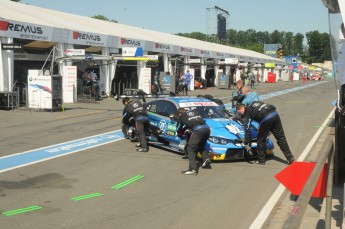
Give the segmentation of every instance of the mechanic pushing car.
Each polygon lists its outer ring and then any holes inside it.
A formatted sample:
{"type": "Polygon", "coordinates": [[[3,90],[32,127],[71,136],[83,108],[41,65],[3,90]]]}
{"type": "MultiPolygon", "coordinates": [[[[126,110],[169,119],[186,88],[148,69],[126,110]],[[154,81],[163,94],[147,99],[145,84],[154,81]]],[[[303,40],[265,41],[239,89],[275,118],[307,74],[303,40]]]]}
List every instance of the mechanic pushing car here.
{"type": "Polygon", "coordinates": [[[209,127],[196,109],[192,110],[187,110],[183,108],[178,108],[178,117],[177,121],[180,125],[180,126],[177,132],[180,133],[185,133],[191,131],[187,146],[187,150],[189,161],[189,169],[181,172],[185,175],[198,175],[198,170],[196,160],[197,152],[201,152],[202,156],[203,163],[201,167],[205,169],[211,169],[211,160],[209,159],[209,155],[205,147],[206,142],[210,135],[210,129],[209,127]]]}
{"type": "Polygon", "coordinates": [[[278,146],[279,146],[287,160],[289,165],[295,161],[294,157],[292,154],[286,139],[281,121],[276,109],[273,105],[264,103],[259,101],[255,101],[246,107],[244,104],[237,104],[236,107],[238,113],[244,117],[245,135],[245,145],[249,148],[248,146],[251,139],[251,132],[249,128],[250,125],[249,120],[252,121],[253,120],[258,122],[259,124],[257,140],[257,148],[258,160],[254,162],[257,164],[265,165],[265,149],[266,139],[270,131],[272,132],[277,141],[278,146]]]}
{"type": "Polygon", "coordinates": [[[140,100],[135,100],[131,101],[128,97],[124,97],[122,101],[125,106],[124,110],[123,123],[129,123],[130,118],[132,117],[135,119],[135,123],[137,134],[140,143],[136,144],[136,147],[141,147],[136,151],[143,152],[148,152],[149,150],[145,132],[149,127],[149,121],[146,110],[145,109],[143,105],[140,100]]]}

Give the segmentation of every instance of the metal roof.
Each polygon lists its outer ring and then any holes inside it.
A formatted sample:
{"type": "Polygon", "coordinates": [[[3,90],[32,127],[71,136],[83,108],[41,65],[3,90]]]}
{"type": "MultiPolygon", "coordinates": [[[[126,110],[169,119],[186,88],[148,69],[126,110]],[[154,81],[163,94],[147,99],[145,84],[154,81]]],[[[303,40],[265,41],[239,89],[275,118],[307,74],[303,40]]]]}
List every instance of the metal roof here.
{"type": "MultiPolygon", "coordinates": [[[[104,21],[83,16],[75,15],[25,4],[6,0],[0,0],[0,5],[1,19],[10,20],[31,24],[56,28],[65,29],[72,31],[80,31],[113,36],[120,38],[126,38],[151,42],[155,42],[174,46],[178,46],[182,48],[188,48],[198,50],[204,50],[233,56],[243,60],[249,58],[250,62],[254,62],[262,63],[266,62],[283,63],[280,59],[274,58],[254,51],[237,48],[198,40],[161,32],[139,28],[118,23],[104,21]]],[[[201,56],[196,54],[191,56],[201,56]]],[[[219,57],[219,59],[224,59],[224,57],[219,57]]]]}

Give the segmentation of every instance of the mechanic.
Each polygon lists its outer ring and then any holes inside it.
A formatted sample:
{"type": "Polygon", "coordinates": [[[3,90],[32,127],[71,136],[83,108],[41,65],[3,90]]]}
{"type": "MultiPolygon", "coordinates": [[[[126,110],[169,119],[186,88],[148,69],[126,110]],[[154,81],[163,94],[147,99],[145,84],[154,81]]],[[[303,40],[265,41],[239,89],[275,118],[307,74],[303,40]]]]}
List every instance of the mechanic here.
{"type": "Polygon", "coordinates": [[[209,159],[209,155],[205,147],[206,142],[209,137],[210,133],[210,129],[203,118],[202,118],[197,110],[190,110],[188,111],[183,108],[178,108],[178,117],[177,121],[180,125],[178,129],[178,133],[183,133],[190,132],[190,137],[188,141],[187,147],[187,151],[189,160],[189,169],[181,172],[185,175],[197,175],[198,173],[197,163],[196,160],[197,152],[202,152],[202,157],[203,163],[201,168],[207,169],[211,169],[211,160],[209,159]]]}
{"type": "Polygon", "coordinates": [[[125,106],[124,111],[123,122],[128,124],[131,117],[135,118],[135,123],[137,134],[140,143],[136,144],[136,147],[141,147],[136,151],[143,152],[148,152],[149,150],[145,132],[149,127],[149,121],[146,110],[145,109],[143,105],[139,100],[135,100],[131,101],[128,97],[124,97],[122,101],[125,106]]]}
{"type": "Polygon", "coordinates": [[[237,90],[235,91],[233,91],[232,96],[233,97],[231,101],[232,101],[232,107],[235,107],[236,103],[241,103],[244,98],[243,94],[242,89],[244,86],[244,81],[241,79],[236,82],[236,86],[237,90]]]}
{"type": "Polygon", "coordinates": [[[154,90],[152,91],[158,94],[161,94],[160,77],[160,75],[158,71],[157,70],[153,78],[153,88],[154,90]]]}
{"type": "Polygon", "coordinates": [[[240,104],[236,105],[238,113],[244,116],[245,136],[245,143],[247,150],[250,149],[251,135],[250,124],[251,120],[257,121],[259,124],[257,140],[257,146],[258,160],[255,161],[256,164],[265,165],[265,150],[266,140],[270,131],[277,140],[277,143],[287,160],[289,165],[295,161],[294,157],[292,154],[285,136],[282,124],[278,113],[273,105],[267,104],[260,101],[256,101],[247,106],[240,104]]]}
{"type": "MultiPolygon", "coordinates": [[[[244,86],[246,87],[242,87],[243,99],[241,102],[241,104],[245,104],[243,105],[247,106],[254,102],[255,101],[259,101],[259,96],[256,91],[251,90],[249,86],[244,86]]],[[[236,114],[237,111],[235,106],[231,110],[232,113],[235,114],[236,114]]]]}
{"type": "Polygon", "coordinates": [[[193,78],[193,76],[189,71],[188,69],[187,71],[184,75],[186,84],[187,84],[188,91],[192,90],[191,89],[191,81],[193,78]]]}
{"type": "Polygon", "coordinates": [[[225,114],[230,115],[230,114],[229,110],[226,109],[224,104],[222,100],[218,98],[213,96],[213,95],[208,94],[202,95],[201,96],[200,94],[196,96],[199,97],[205,98],[214,102],[221,107],[222,107],[223,110],[225,114]]]}

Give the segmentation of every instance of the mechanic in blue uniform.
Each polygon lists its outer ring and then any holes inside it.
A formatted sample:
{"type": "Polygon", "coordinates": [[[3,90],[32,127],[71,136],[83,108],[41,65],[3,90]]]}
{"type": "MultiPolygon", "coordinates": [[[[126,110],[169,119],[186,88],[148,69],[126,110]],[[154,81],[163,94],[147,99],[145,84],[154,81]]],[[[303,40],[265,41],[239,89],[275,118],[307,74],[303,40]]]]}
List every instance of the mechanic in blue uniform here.
{"type": "Polygon", "coordinates": [[[211,162],[209,158],[209,155],[205,147],[206,142],[209,137],[210,133],[210,129],[203,118],[202,118],[197,110],[185,110],[183,107],[177,110],[179,116],[177,121],[180,125],[178,132],[190,131],[190,137],[187,146],[187,150],[189,161],[189,169],[181,172],[185,175],[198,175],[198,169],[196,160],[197,152],[202,152],[202,157],[203,163],[201,167],[205,169],[211,169],[211,162]]]}
{"type": "Polygon", "coordinates": [[[232,96],[233,97],[231,101],[232,101],[232,107],[235,107],[236,103],[241,103],[244,98],[243,91],[242,93],[242,89],[244,86],[244,81],[241,79],[236,82],[236,86],[237,90],[235,91],[233,91],[232,96]]]}
{"type": "Polygon", "coordinates": [[[123,121],[127,123],[128,123],[130,118],[134,116],[136,128],[139,143],[135,146],[140,147],[137,151],[142,152],[148,152],[149,150],[146,137],[145,132],[149,127],[149,121],[148,116],[146,110],[140,100],[135,100],[131,101],[128,97],[124,97],[126,98],[123,98],[123,104],[125,105],[124,112],[123,121]]]}
{"type": "Polygon", "coordinates": [[[184,75],[186,84],[187,84],[188,91],[192,90],[191,89],[191,81],[193,78],[193,76],[189,71],[188,69],[187,71],[184,75]]]}
{"type": "MultiPolygon", "coordinates": [[[[241,104],[245,104],[243,105],[247,106],[254,102],[255,101],[259,101],[259,95],[254,91],[249,88],[249,86],[244,86],[246,87],[242,87],[242,92],[243,96],[244,96],[242,101],[241,104]]],[[[237,111],[235,106],[231,110],[232,113],[236,114],[237,111]]]]}
{"type": "Polygon", "coordinates": [[[277,141],[277,143],[287,160],[289,165],[295,161],[294,157],[292,154],[285,136],[282,124],[278,113],[273,105],[264,103],[260,101],[256,101],[247,106],[243,104],[238,104],[236,105],[238,113],[244,116],[245,136],[245,144],[247,149],[250,148],[251,137],[250,122],[253,120],[258,122],[259,124],[257,140],[257,146],[258,160],[254,162],[257,164],[265,165],[265,150],[266,140],[269,133],[271,131],[277,141]]]}

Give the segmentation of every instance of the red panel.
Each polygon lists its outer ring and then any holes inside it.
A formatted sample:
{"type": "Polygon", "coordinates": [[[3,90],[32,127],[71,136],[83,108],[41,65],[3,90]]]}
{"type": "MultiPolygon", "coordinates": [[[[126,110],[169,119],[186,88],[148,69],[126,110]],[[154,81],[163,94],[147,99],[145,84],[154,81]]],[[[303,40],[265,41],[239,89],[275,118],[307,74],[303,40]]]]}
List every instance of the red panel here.
{"type": "MultiPolygon", "coordinates": [[[[282,184],[294,195],[300,195],[306,183],[309,178],[312,171],[315,166],[316,162],[295,162],[275,175],[275,178],[282,184]]],[[[320,176],[316,185],[313,192],[312,197],[318,197],[322,198],[326,197],[327,173],[327,165],[326,163],[321,172],[320,176]]]]}

